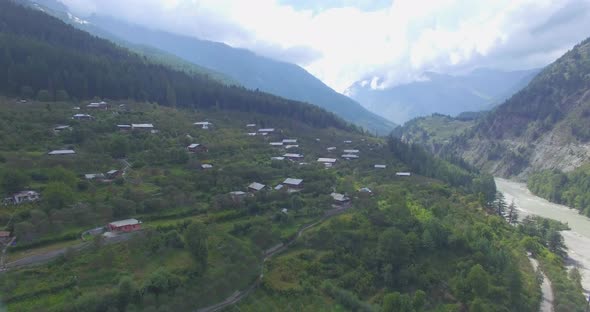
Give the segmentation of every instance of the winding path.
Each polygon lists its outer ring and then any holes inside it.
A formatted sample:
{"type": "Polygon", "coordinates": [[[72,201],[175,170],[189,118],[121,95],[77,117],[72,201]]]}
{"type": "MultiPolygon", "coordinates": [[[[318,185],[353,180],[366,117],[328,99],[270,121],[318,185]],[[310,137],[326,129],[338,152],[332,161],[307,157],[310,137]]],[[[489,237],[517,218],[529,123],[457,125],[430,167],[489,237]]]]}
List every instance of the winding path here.
{"type": "Polygon", "coordinates": [[[300,229],[295,237],[287,243],[283,245],[277,245],[267,250],[261,264],[261,273],[257,279],[252,284],[242,291],[236,291],[224,300],[216,304],[198,309],[197,312],[214,312],[219,311],[227,307],[235,304],[245,298],[253,292],[261,282],[263,277],[264,263],[276,255],[290,248],[304,232],[314,227],[328,219],[345,211],[351,207],[342,207],[340,208],[335,208],[325,212],[324,216],[319,220],[300,229]]]}

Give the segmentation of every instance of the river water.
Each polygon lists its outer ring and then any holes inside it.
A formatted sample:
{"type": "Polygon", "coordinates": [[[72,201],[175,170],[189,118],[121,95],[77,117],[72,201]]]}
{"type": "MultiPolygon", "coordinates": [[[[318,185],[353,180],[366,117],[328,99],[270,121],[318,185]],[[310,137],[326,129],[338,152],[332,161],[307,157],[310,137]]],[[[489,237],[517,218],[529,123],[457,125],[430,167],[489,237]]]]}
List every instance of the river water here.
{"type": "Polygon", "coordinates": [[[590,219],[578,213],[578,211],[562,205],[552,203],[531,193],[526,186],[526,184],[499,178],[495,178],[497,189],[505,195],[507,203],[514,200],[520,214],[519,218],[523,218],[528,215],[535,215],[550,219],[557,220],[568,224],[571,230],[561,232],[568,250],[568,265],[575,266],[579,269],[582,276],[582,284],[585,290],[586,299],[590,294],[590,219]]]}

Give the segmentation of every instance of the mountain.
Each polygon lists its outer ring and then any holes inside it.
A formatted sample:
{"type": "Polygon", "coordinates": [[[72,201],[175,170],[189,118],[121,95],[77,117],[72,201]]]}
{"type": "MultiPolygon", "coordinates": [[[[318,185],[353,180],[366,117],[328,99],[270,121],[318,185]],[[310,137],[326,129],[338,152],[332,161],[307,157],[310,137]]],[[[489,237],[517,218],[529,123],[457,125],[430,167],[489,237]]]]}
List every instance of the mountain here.
{"type": "Polygon", "coordinates": [[[207,76],[175,70],[159,63],[154,63],[143,57],[108,41],[92,36],[38,10],[28,10],[7,0],[7,2],[1,2],[0,19],[0,65],[4,70],[0,73],[0,92],[6,95],[45,100],[82,100],[96,97],[110,99],[129,99],[152,102],[170,106],[188,107],[196,109],[213,108],[270,114],[276,117],[287,116],[296,120],[304,120],[317,126],[340,128],[349,128],[348,124],[334,115],[316,106],[281,98],[267,93],[247,90],[241,87],[228,86],[211,79],[207,76]]]}
{"type": "Polygon", "coordinates": [[[65,5],[56,0],[16,0],[20,4],[31,7],[58,18],[62,21],[96,36],[106,39],[149,59],[155,63],[165,65],[174,69],[209,77],[220,82],[230,85],[240,85],[236,81],[220,73],[192,63],[170,53],[154,47],[132,43],[122,39],[117,36],[102,29],[91,23],[72,14],[65,5]]]}
{"type": "Polygon", "coordinates": [[[533,171],[552,169],[571,171],[590,160],[590,39],[587,39],[541,71],[526,87],[479,120],[472,130],[457,138],[446,148],[451,152],[455,152],[471,163],[494,174],[507,177],[512,176],[526,177],[533,171]]]}
{"type": "Polygon", "coordinates": [[[258,55],[250,51],[231,47],[225,44],[178,35],[130,24],[108,17],[94,15],[87,18],[88,23],[102,31],[92,33],[109,38],[113,36],[130,43],[158,48],[192,63],[210,70],[221,73],[241,85],[249,89],[259,90],[290,99],[314,104],[334,113],[348,121],[356,124],[374,133],[387,134],[394,128],[395,124],[369,111],[353,100],[335,91],[302,68],[293,64],[278,61],[258,55]]]}
{"type": "Polygon", "coordinates": [[[449,143],[453,137],[457,136],[471,129],[475,123],[476,116],[470,116],[470,114],[463,113],[457,117],[453,117],[440,114],[434,114],[430,116],[420,117],[415,118],[407,122],[402,126],[397,127],[391,134],[399,138],[404,142],[410,144],[417,144],[422,146],[436,155],[444,145],[449,143]]]}
{"type": "Polygon", "coordinates": [[[437,113],[454,116],[462,112],[487,110],[498,104],[526,85],[539,70],[535,69],[531,70],[511,71],[507,72],[489,69],[477,69],[466,75],[457,76],[428,72],[424,74],[424,80],[382,89],[373,89],[368,81],[359,81],[352,85],[345,93],[364,105],[368,109],[381,115],[396,123],[401,124],[413,118],[437,113]]]}
{"type": "Polygon", "coordinates": [[[13,311],[91,311],[209,311],[223,309],[246,311],[282,311],[287,306],[304,311],[538,311],[541,295],[539,278],[526,255],[533,254],[555,286],[555,312],[585,311],[586,304],[578,278],[569,278],[558,224],[531,219],[518,228],[503,220],[491,205],[496,193],[493,178],[472,168],[437,158],[415,145],[408,145],[393,137],[381,138],[367,135],[319,107],[233,86],[227,86],[202,75],[171,69],[103,39],[97,38],[38,11],[0,0],[0,160],[0,194],[9,198],[0,206],[1,258],[0,298],[2,309],[13,311]],[[285,139],[297,140],[295,161],[275,158],[286,151],[268,143],[285,139]],[[93,97],[105,98],[109,107],[103,110],[84,105],[93,97]],[[276,128],[265,135],[246,135],[254,121],[259,127],[276,128]],[[338,156],[343,149],[358,149],[359,158],[347,161],[338,156]],[[316,160],[326,156],[340,159],[328,169],[316,160]],[[121,127],[117,126],[150,122],[157,131],[146,131],[145,127],[121,127]],[[81,120],[71,118],[76,112],[92,114],[93,118],[81,120]],[[72,149],[71,155],[51,155],[54,149],[72,149]],[[254,181],[268,186],[256,192],[249,187],[254,181]],[[209,128],[195,127],[195,121],[209,121],[209,128]],[[21,203],[22,194],[40,194],[21,203]],[[205,148],[196,151],[186,148],[196,143],[205,148]],[[326,149],[335,145],[338,153],[326,149]],[[412,172],[400,177],[398,171],[412,172]]]}

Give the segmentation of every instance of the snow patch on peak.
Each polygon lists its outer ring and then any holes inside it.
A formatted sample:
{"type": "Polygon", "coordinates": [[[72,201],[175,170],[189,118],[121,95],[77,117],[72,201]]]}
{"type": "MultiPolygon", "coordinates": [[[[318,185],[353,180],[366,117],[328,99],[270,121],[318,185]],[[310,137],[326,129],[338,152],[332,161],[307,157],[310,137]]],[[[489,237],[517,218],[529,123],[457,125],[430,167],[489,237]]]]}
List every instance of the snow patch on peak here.
{"type": "Polygon", "coordinates": [[[76,23],[81,24],[89,24],[89,22],[85,20],[79,18],[73,15],[69,12],[67,12],[67,15],[69,19],[76,23]]]}

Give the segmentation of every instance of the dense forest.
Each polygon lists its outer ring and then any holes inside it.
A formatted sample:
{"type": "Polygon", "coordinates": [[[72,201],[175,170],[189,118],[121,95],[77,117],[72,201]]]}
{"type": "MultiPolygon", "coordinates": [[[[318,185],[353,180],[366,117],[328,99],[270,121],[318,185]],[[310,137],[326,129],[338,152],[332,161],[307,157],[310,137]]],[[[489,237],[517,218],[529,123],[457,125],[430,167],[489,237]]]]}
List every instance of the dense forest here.
{"type": "Polygon", "coordinates": [[[590,165],[585,165],[571,172],[565,173],[556,170],[552,170],[537,172],[531,175],[527,182],[527,186],[533,193],[550,201],[568,206],[577,209],[586,216],[590,216],[590,165]]]}
{"type": "Polygon", "coordinates": [[[95,97],[115,99],[132,99],[159,103],[163,105],[196,108],[209,108],[259,112],[304,120],[316,126],[344,128],[349,127],[345,122],[318,107],[280,98],[266,93],[249,91],[243,88],[226,86],[207,77],[173,70],[162,65],[151,63],[146,59],[119,47],[103,39],[91,36],[39,11],[25,8],[10,1],[1,1],[0,6],[0,64],[4,71],[0,72],[0,91],[4,94],[31,99],[50,100],[85,99],[95,97]]]}

